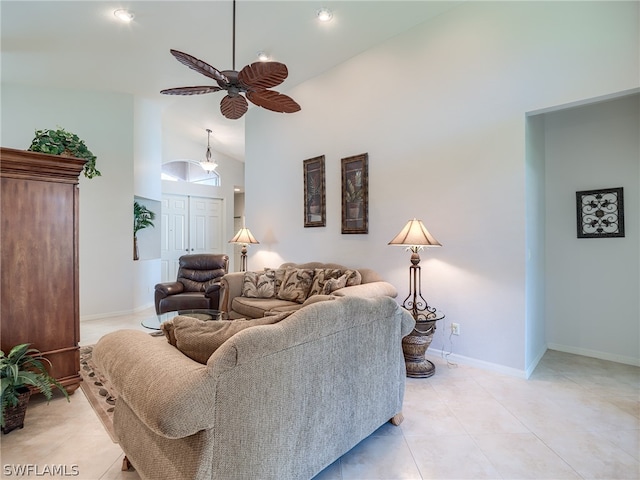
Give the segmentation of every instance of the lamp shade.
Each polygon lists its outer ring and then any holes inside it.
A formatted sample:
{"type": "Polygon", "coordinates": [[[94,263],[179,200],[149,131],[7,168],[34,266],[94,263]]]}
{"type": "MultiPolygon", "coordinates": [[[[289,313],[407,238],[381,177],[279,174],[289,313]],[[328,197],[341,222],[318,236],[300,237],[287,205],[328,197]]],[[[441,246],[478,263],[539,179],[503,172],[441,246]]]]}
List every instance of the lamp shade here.
{"type": "Polygon", "coordinates": [[[397,236],[390,241],[389,245],[407,246],[436,247],[442,246],[429,232],[420,220],[414,218],[407,223],[397,236]]]}
{"type": "Polygon", "coordinates": [[[252,244],[260,244],[251,233],[249,229],[243,226],[237,233],[228,243],[252,244]]]}
{"type": "Polygon", "coordinates": [[[199,162],[201,167],[206,171],[209,172],[213,171],[217,168],[218,164],[212,161],[202,161],[204,162],[199,162]]]}

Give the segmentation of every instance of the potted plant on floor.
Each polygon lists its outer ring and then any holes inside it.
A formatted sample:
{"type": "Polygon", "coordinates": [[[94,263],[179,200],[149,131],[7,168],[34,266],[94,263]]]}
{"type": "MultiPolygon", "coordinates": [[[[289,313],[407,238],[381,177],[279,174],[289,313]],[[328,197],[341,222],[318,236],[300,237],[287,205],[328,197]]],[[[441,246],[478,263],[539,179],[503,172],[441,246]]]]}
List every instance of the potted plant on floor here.
{"type": "Polygon", "coordinates": [[[84,142],[75,134],[67,131],[62,128],[55,130],[35,130],[35,136],[28,150],[38,152],[64,156],[70,156],[86,160],[83,170],[85,177],[90,178],[97,176],[101,176],[101,172],[96,169],[96,156],[89,150],[84,142]]]}
{"type": "Polygon", "coordinates": [[[45,358],[39,350],[30,347],[29,343],[14,346],[7,355],[0,350],[0,379],[1,387],[0,391],[2,416],[1,421],[1,431],[6,434],[17,428],[22,428],[24,424],[24,417],[32,389],[43,394],[47,400],[51,400],[54,386],[58,388],[69,401],[69,395],[61,384],[48,373],[43,362],[51,364],[49,360],[45,358]]]}
{"type": "Polygon", "coordinates": [[[139,257],[139,253],[137,241],[137,232],[148,227],[154,227],[153,221],[155,218],[155,213],[147,208],[146,206],[140,204],[136,201],[134,204],[134,238],[133,236],[134,243],[133,250],[134,254],[133,259],[138,261],[139,257]]]}

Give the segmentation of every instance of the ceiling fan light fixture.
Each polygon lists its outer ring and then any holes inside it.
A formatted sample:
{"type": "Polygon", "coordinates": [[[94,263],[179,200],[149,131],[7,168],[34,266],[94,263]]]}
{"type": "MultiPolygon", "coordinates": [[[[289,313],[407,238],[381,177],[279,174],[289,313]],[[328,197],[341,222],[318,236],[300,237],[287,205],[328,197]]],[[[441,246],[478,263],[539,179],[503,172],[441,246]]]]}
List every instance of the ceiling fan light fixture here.
{"type": "Polygon", "coordinates": [[[248,111],[248,100],[260,107],[279,113],[294,113],[301,110],[301,106],[289,96],[270,89],[281,84],[288,77],[288,70],[285,64],[273,61],[255,62],[245,66],[239,71],[235,71],[235,12],[236,0],[233,0],[232,69],[220,71],[207,63],[181,51],[171,49],[170,53],[181,63],[191,69],[215,81],[217,85],[180,87],[161,90],[160,94],[175,95],[196,95],[217,92],[224,90],[229,93],[220,101],[220,111],[223,116],[232,120],[241,118],[248,111]]]}
{"type": "Polygon", "coordinates": [[[113,12],[113,13],[116,18],[121,21],[125,23],[127,23],[131,22],[134,18],[134,14],[128,10],[124,9],[118,9],[113,12]]]}
{"type": "Polygon", "coordinates": [[[218,164],[214,161],[212,161],[212,155],[210,147],[210,139],[211,129],[207,129],[208,137],[207,148],[205,157],[206,161],[200,162],[200,166],[207,172],[212,172],[217,168],[218,164]]]}
{"type": "Polygon", "coordinates": [[[323,7],[316,11],[317,18],[322,22],[329,22],[333,18],[333,14],[331,10],[325,7],[323,7]]]}
{"type": "Polygon", "coordinates": [[[258,53],[257,51],[257,56],[258,60],[262,62],[266,62],[270,60],[270,56],[265,52],[263,51],[259,51],[258,53]]]}

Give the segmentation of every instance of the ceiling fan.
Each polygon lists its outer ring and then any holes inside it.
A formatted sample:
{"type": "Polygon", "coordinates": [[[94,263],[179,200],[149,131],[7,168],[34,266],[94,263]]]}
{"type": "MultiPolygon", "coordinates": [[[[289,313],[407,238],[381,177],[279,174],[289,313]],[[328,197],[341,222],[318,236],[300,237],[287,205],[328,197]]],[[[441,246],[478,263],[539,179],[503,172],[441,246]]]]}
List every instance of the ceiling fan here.
{"type": "Polygon", "coordinates": [[[222,100],[220,106],[221,113],[228,119],[238,119],[244,115],[248,108],[248,103],[243,94],[254,104],[272,111],[284,113],[294,113],[301,109],[300,105],[288,96],[269,89],[282,83],[288,77],[288,70],[285,64],[277,62],[256,62],[242,68],[239,72],[235,70],[235,31],[236,1],[233,0],[233,33],[232,56],[232,70],[220,71],[203,61],[183,52],[171,49],[170,53],[182,64],[216,81],[218,86],[203,86],[181,87],[163,90],[159,93],[171,95],[194,95],[210,93],[226,90],[227,94],[222,100]]]}

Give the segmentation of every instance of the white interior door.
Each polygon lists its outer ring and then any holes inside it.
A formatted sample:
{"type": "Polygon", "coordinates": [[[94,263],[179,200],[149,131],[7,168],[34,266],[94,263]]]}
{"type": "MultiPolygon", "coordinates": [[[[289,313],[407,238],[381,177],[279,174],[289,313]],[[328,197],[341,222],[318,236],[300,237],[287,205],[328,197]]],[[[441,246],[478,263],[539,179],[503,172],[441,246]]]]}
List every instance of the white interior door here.
{"type": "Polygon", "coordinates": [[[197,197],[190,197],[190,253],[222,253],[222,200],[220,199],[197,197]]]}
{"type": "Polygon", "coordinates": [[[161,273],[163,282],[176,280],[180,256],[190,253],[223,253],[222,243],[223,235],[223,199],[196,197],[181,195],[165,194],[162,199],[161,226],[162,230],[161,253],[161,273]]]}

